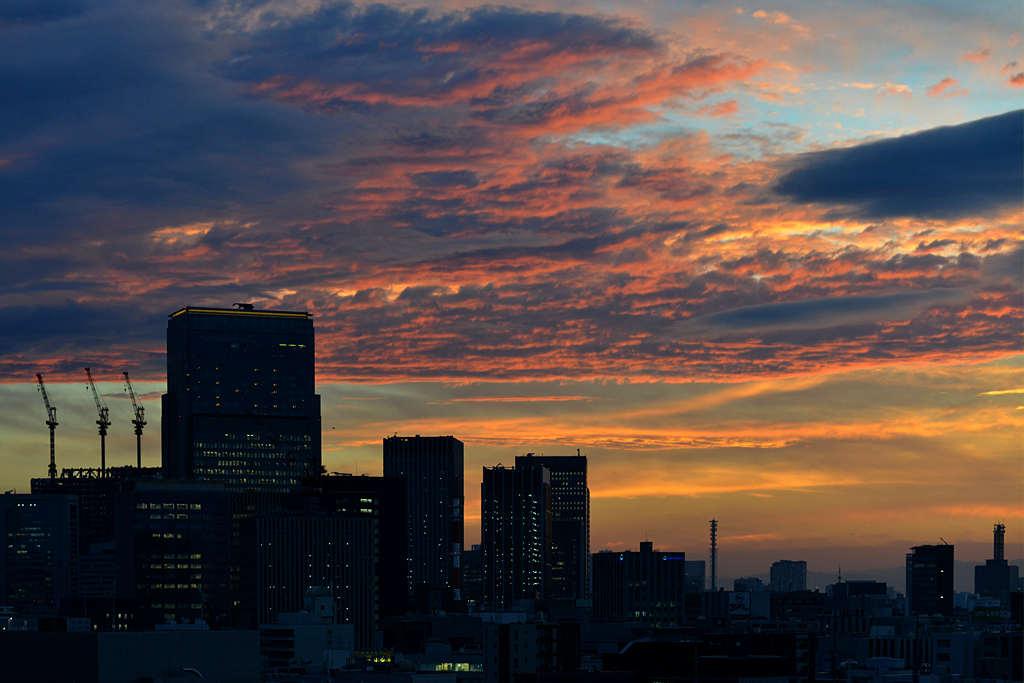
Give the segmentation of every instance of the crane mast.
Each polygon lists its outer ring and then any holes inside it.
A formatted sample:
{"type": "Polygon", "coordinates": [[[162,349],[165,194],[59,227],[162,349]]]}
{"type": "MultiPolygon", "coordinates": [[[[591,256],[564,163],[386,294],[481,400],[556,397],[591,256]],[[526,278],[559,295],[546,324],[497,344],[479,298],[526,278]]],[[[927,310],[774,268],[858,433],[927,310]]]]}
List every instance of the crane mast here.
{"type": "Polygon", "coordinates": [[[50,461],[48,471],[48,478],[53,479],[57,479],[57,471],[55,463],[55,428],[58,424],[56,417],[56,406],[52,405],[48,396],[41,374],[37,373],[38,388],[43,398],[47,412],[48,419],[46,423],[49,428],[50,438],[50,461]]]}
{"type": "Polygon", "coordinates": [[[144,417],[144,407],[139,404],[127,371],[123,372],[125,380],[125,390],[129,395],[133,406],[135,418],[131,421],[135,428],[135,434],[137,437],[137,466],[141,471],[141,437],[143,432],[143,428],[147,423],[144,417]]]}
{"type": "Polygon", "coordinates": [[[107,433],[107,428],[111,424],[108,418],[109,412],[108,408],[102,400],[95,386],[91,373],[90,368],[86,367],[85,370],[88,380],[88,385],[91,390],[98,413],[98,419],[96,422],[99,428],[99,434],[101,438],[101,472],[105,472],[105,437],[107,433]]]}

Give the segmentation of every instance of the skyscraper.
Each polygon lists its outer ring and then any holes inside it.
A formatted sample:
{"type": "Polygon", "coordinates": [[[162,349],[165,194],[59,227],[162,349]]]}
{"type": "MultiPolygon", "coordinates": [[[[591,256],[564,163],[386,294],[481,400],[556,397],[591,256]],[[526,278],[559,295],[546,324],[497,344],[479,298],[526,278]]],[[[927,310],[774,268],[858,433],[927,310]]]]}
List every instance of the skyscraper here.
{"type": "Polygon", "coordinates": [[[590,495],[587,479],[587,456],[539,456],[528,454],[516,458],[515,465],[517,469],[539,466],[545,467],[550,471],[552,523],[551,571],[548,597],[555,599],[588,599],[590,594],[590,495]]]}
{"type": "Polygon", "coordinates": [[[954,607],[954,545],[928,545],[911,547],[911,553],[906,554],[906,583],[908,608],[910,615],[952,615],[954,607]]]}
{"type": "Polygon", "coordinates": [[[806,561],[781,560],[772,564],[770,571],[770,591],[775,592],[783,592],[802,591],[806,590],[806,580],[807,566],[806,561]]]}
{"type": "Polygon", "coordinates": [[[500,466],[483,469],[481,504],[481,519],[483,603],[486,608],[505,609],[514,607],[517,600],[546,598],[550,574],[551,522],[551,495],[550,474],[546,467],[507,468],[500,466]]]}
{"type": "Polygon", "coordinates": [[[383,440],[383,477],[398,477],[406,480],[408,525],[409,593],[423,585],[444,590],[449,598],[460,600],[460,555],[464,540],[463,517],[464,495],[464,447],[462,442],[452,436],[420,437],[400,437],[396,435],[383,440]]]}
{"type": "Polygon", "coordinates": [[[321,454],[320,397],[315,393],[314,332],[310,314],[304,312],[258,311],[246,304],[238,310],[186,307],[170,315],[167,332],[167,393],[163,396],[162,413],[163,464],[168,479],[200,479],[223,482],[228,492],[284,493],[295,489],[305,470],[319,470],[321,454]]]}

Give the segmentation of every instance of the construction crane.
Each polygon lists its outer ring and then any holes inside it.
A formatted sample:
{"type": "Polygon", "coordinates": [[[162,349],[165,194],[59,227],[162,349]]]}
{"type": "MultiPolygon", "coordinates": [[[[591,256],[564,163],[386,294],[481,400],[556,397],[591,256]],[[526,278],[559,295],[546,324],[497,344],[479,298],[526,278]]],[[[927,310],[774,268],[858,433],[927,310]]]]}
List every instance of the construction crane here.
{"type": "Polygon", "coordinates": [[[144,407],[139,404],[127,371],[123,372],[125,380],[125,390],[129,395],[133,406],[135,418],[131,421],[135,428],[135,434],[137,437],[137,466],[141,471],[141,437],[143,432],[143,428],[147,423],[144,417],[144,407]]]}
{"type": "Polygon", "coordinates": [[[99,428],[99,434],[101,438],[101,472],[105,472],[105,437],[107,433],[107,428],[111,424],[108,418],[109,414],[109,410],[101,398],[97,390],[91,374],[90,368],[86,367],[85,370],[88,380],[88,385],[91,390],[98,413],[98,419],[96,422],[99,428]]]}
{"type": "Polygon", "coordinates": [[[47,411],[48,418],[46,423],[49,428],[50,436],[50,460],[48,472],[48,478],[53,479],[57,479],[57,471],[55,463],[55,428],[58,424],[56,417],[56,407],[52,405],[48,396],[41,374],[37,373],[38,388],[42,395],[47,411]]]}

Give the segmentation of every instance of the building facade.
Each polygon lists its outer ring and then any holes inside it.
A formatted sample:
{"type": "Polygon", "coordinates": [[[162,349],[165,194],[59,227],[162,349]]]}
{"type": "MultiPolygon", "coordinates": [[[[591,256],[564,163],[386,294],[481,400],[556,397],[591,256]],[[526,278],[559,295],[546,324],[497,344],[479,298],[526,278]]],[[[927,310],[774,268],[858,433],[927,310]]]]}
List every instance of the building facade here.
{"type": "Polygon", "coordinates": [[[593,619],[601,621],[636,621],[645,622],[657,627],[682,626],[685,620],[685,596],[688,591],[684,552],[666,552],[654,551],[652,542],[641,542],[639,552],[601,552],[593,555],[593,619]]]}
{"type": "Polygon", "coordinates": [[[528,454],[516,458],[515,465],[517,469],[542,466],[549,470],[551,483],[552,536],[551,547],[551,566],[550,581],[547,593],[549,598],[573,600],[590,598],[590,495],[587,479],[587,456],[539,456],[528,454]]]}
{"type": "Polygon", "coordinates": [[[230,561],[231,520],[229,496],[220,482],[135,480],[124,483],[116,498],[115,552],[117,581],[115,591],[118,600],[126,600],[124,625],[130,630],[149,630],[160,624],[171,622],[195,624],[202,620],[215,629],[229,624],[231,608],[230,561]]]}
{"type": "Polygon", "coordinates": [[[464,447],[462,442],[452,436],[420,437],[400,437],[396,435],[383,440],[383,477],[403,478],[406,482],[408,526],[409,595],[422,585],[445,591],[449,599],[460,600],[460,556],[464,541],[463,513],[464,501],[464,447]]]}
{"type": "Polygon", "coordinates": [[[186,307],[170,315],[167,332],[167,390],[162,403],[163,468],[168,479],[198,479],[221,482],[230,493],[283,493],[295,490],[305,471],[319,471],[321,454],[320,398],[315,392],[314,331],[310,314],[303,312],[262,311],[186,307]]]}
{"type": "Polygon", "coordinates": [[[770,589],[774,592],[789,592],[806,590],[807,565],[805,561],[780,560],[772,564],[770,571],[770,589]]]}
{"type": "Polygon", "coordinates": [[[78,553],[78,496],[63,494],[22,494],[8,493],[0,497],[0,537],[4,543],[0,550],[0,600],[4,606],[11,607],[15,616],[56,615],[62,597],[69,597],[73,594],[75,560],[78,553]]]}
{"type": "Polygon", "coordinates": [[[499,610],[513,608],[519,600],[546,598],[551,568],[551,545],[552,527],[550,474],[546,467],[507,468],[500,466],[484,468],[481,495],[482,590],[484,608],[499,610]]]}
{"type": "Polygon", "coordinates": [[[248,561],[254,563],[254,581],[249,587],[256,595],[244,591],[245,600],[255,603],[258,624],[274,624],[280,615],[302,610],[307,591],[312,587],[322,587],[333,599],[335,624],[353,624],[357,648],[372,647],[377,614],[378,594],[375,561],[375,521],[371,515],[345,515],[311,511],[304,513],[264,513],[246,521],[245,546],[249,550],[248,561]]]}
{"type": "Polygon", "coordinates": [[[907,608],[910,615],[933,615],[937,614],[952,616],[954,608],[954,545],[926,545],[911,547],[911,553],[906,555],[906,574],[907,608]]]}

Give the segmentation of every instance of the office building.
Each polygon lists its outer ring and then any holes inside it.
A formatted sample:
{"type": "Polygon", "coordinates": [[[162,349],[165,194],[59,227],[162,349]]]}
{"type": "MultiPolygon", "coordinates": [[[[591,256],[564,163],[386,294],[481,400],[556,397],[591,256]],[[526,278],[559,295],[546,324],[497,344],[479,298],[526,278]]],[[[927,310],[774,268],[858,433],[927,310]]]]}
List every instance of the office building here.
{"type": "Polygon", "coordinates": [[[1010,566],[1004,555],[1005,524],[996,523],[993,530],[993,558],[986,561],[986,565],[976,565],[974,592],[982,597],[999,600],[1004,610],[1009,609],[1010,603],[1010,594],[1018,582],[1019,568],[1015,565],[1010,566]]]}
{"type": "Polygon", "coordinates": [[[274,624],[280,615],[301,611],[308,590],[312,587],[323,587],[323,594],[333,598],[334,622],[340,624],[352,624],[357,648],[372,648],[377,614],[377,592],[375,558],[375,521],[370,514],[337,514],[315,511],[299,513],[262,513],[246,520],[244,533],[247,563],[252,562],[254,581],[242,592],[246,599],[254,603],[258,624],[274,624]],[[254,598],[250,590],[257,592],[254,598]]]}
{"type": "Polygon", "coordinates": [[[117,611],[126,615],[121,624],[125,630],[147,630],[168,622],[197,624],[204,621],[212,628],[228,626],[230,611],[230,541],[231,525],[229,496],[220,482],[139,480],[124,483],[115,500],[115,551],[117,572],[115,593],[120,606],[117,611]]]}
{"type": "Polygon", "coordinates": [[[587,479],[587,456],[540,456],[528,454],[516,457],[515,464],[516,469],[543,466],[549,470],[551,483],[552,536],[551,547],[551,571],[547,597],[566,600],[590,599],[590,495],[587,479]]]}
{"type": "Polygon", "coordinates": [[[0,554],[0,604],[13,609],[13,614],[17,617],[55,615],[60,605],[60,598],[72,596],[74,575],[73,571],[78,545],[78,500],[76,496],[64,494],[22,494],[8,493],[0,497],[0,536],[3,542],[0,554]]]}
{"type": "Polygon", "coordinates": [[[641,542],[639,551],[610,552],[604,551],[593,555],[593,619],[603,621],[632,621],[645,622],[657,627],[683,626],[685,617],[685,595],[689,592],[685,566],[685,553],[681,551],[671,552],[654,551],[652,542],[641,542]]]}
{"type": "Polygon", "coordinates": [[[366,516],[374,522],[375,567],[378,592],[378,616],[382,618],[402,615],[408,610],[408,571],[407,550],[408,526],[406,480],[401,478],[377,477],[364,475],[356,476],[341,474],[307,479],[301,493],[286,496],[283,507],[291,512],[316,512],[346,516],[366,516]]]}
{"type": "Polygon", "coordinates": [[[170,315],[167,332],[167,393],[163,396],[162,411],[163,466],[168,479],[198,479],[223,483],[229,493],[280,494],[295,490],[306,471],[319,471],[321,460],[320,398],[315,392],[314,331],[310,314],[303,312],[259,311],[242,304],[240,310],[186,307],[170,315]]]}
{"type": "Polygon", "coordinates": [[[435,590],[443,590],[449,600],[460,600],[460,555],[464,540],[463,517],[464,495],[464,447],[462,442],[452,436],[420,437],[400,437],[396,435],[383,439],[383,476],[406,479],[408,527],[409,594],[422,585],[435,590]]]}
{"type": "Polygon", "coordinates": [[[799,561],[781,560],[772,564],[770,571],[770,590],[774,592],[789,592],[806,590],[806,582],[807,568],[806,561],[799,561]]]}
{"type": "Polygon", "coordinates": [[[952,616],[954,607],[954,545],[926,545],[914,546],[906,556],[906,574],[907,608],[910,615],[940,615],[952,616]]]}
{"type": "Polygon", "coordinates": [[[498,610],[514,608],[520,600],[545,598],[550,574],[551,524],[551,495],[550,474],[546,467],[506,468],[500,465],[492,468],[484,468],[481,495],[482,582],[484,608],[498,610]]]}

